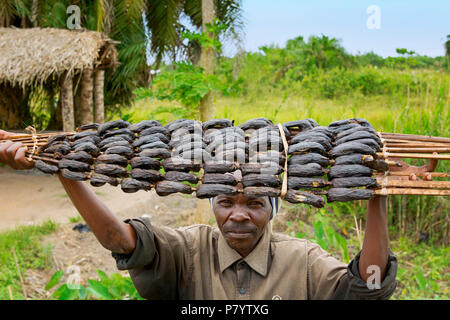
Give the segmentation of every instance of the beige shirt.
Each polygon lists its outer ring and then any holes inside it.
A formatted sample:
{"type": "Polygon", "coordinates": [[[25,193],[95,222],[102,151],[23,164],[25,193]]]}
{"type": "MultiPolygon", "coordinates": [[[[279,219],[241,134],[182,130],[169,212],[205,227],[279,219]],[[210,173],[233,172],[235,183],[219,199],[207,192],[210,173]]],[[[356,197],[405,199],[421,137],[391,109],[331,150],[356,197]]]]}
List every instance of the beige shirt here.
{"type": "Polygon", "coordinates": [[[359,277],[358,271],[354,264],[347,265],[339,261],[315,244],[303,239],[293,238],[286,235],[273,233],[267,228],[254,250],[245,259],[227,244],[220,230],[207,225],[197,225],[175,229],[153,225],[146,219],[134,219],[126,221],[134,227],[138,236],[137,245],[132,255],[122,255],[113,253],[119,269],[129,269],[132,280],[141,296],[148,299],[269,299],[354,299],[367,298],[372,299],[389,298],[395,288],[396,261],[394,256],[390,255],[387,275],[380,290],[369,290],[364,282],[359,277]]]}

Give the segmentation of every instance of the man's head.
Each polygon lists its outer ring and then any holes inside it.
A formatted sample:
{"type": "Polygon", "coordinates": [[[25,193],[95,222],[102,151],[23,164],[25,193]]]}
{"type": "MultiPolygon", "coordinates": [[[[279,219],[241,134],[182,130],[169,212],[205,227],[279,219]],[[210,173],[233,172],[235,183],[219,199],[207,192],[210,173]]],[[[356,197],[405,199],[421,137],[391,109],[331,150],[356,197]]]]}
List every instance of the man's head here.
{"type": "Polygon", "coordinates": [[[272,205],[268,197],[249,198],[240,193],[234,196],[226,195],[220,195],[215,198],[213,202],[213,210],[216,217],[217,224],[229,246],[237,251],[244,257],[246,256],[254,249],[262,235],[267,224],[269,222],[272,211],[272,205]]]}

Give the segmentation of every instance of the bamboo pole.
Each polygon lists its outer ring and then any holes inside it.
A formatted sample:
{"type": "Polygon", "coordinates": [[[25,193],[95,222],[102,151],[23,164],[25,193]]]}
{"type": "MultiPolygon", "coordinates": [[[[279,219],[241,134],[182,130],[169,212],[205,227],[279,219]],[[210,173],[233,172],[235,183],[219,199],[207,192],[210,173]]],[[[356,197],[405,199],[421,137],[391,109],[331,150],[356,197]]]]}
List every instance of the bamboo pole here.
{"type": "MultiPolygon", "coordinates": [[[[440,172],[424,172],[422,173],[413,173],[417,176],[423,176],[421,177],[427,176],[444,178],[448,178],[450,177],[450,173],[440,172]]],[[[394,172],[390,171],[389,174],[389,176],[410,176],[411,174],[412,173],[394,172]]],[[[384,174],[376,174],[376,176],[384,176],[384,174]]]]}
{"type": "Polygon", "coordinates": [[[410,153],[393,153],[389,152],[383,153],[379,152],[381,153],[377,153],[378,156],[384,158],[407,158],[428,159],[449,160],[450,160],[450,155],[436,155],[430,154],[410,153]]]}
{"type": "Polygon", "coordinates": [[[426,143],[422,142],[412,143],[392,143],[388,141],[384,143],[384,146],[389,147],[393,147],[408,148],[412,147],[413,148],[429,148],[436,147],[449,148],[450,144],[438,143],[426,143]]]}
{"type": "Polygon", "coordinates": [[[420,180],[416,181],[406,180],[393,180],[388,178],[386,182],[385,179],[381,177],[377,177],[377,182],[381,185],[383,184],[384,186],[389,187],[395,187],[420,188],[443,189],[450,189],[450,181],[426,181],[420,180]]]}
{"type": "Polygon", "coordinates": [[[395,148],[386,147],[386,151],[389,152],[399,152],[418,153],[435,153],[433,152],[440,153],[450,153],[450,148],[437,148],[439,147],[433,148],[427,148],[429,147],[423,148],[403,147],[393,147],[395,148]]]}
{"type": "Polygon", "coordinates": [[[450,143],[450,138],[441,137],[427,136],[419,135],[405,134],[391,133],[379,132],[379,133],[383,139],[396,138],[398,138],[404,140],[424,141],[435,142],[441,142],[450,143]]]}
{"type": "Polygon", "coordinates": [[[385,189],[379,189],[375,190],[375,194],[380,195],[385,195],[386,193],[389,195],[419,195],[440,196],[450,196],[450,190],[435,190],[431,189],[401,188],[387,188],[385,189]]]}

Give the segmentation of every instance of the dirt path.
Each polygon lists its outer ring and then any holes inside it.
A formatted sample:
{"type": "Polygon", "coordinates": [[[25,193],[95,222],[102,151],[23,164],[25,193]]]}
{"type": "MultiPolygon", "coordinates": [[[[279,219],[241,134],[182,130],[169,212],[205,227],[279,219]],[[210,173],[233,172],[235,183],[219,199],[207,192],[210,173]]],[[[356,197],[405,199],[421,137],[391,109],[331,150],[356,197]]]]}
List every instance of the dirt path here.
{"type": "MultiPolygon", "coordinates": [[[[110,252],[102,247],[91,232],[85,233],[80,233],[71,229],[77,223],[70,223],[69,218],[78,217],[78,212],[66,194],[57,177],[44,175],[34,170],[28,171],[15,171],[5,167],[0,167],[0,232],[20,225],[39,224],[48,219],[59,222],[61,226],[58,231],[44,238],[43,244],[52,247],[54,266],[49,271],[28,270],[24,277],[29,297],[36,299],[45,299],[49,294],[43,289],[53,273],[57,270],[67,270],[71,265],[80,269],[81,284],[86,284],[88,278],[97,278],[96,270],[101,269],[107,272],[118,272],[115,262],[110,252]]],[[[131,194],[126,194],[118,187],[106,186],[95,188],[90,186],[102,201],[121,219],[131,218],[148,215],[153,223],[175,227],[194,223],[194,214],[196,206],[196,198],[184,195],[177,194],[166,197],[158,197],[154,191],[147,192],[141,191],[131,194]]],[[[122,274],[127,275],[127,271],[122,274]]]]}
{"type": "MultiPolygon", "coordinates": [[[[0,171],[0,231],[21,225],[38,224],[48,219],[61,223],[69,223],[69,218],[78,216],[78,212],[64,190],[57,177],[45,175],[35,171],[16,171],[1,166],[0,171]]],[[[195,200],[190,197],[175,195],[163,198],[159,197],[152,191],[148,192],[140,191],[136,193],[128,194],[121,191],[120,187],[114,187],[107,185],[97,188],[92,187],[87,183],[108,207],[121,218],[137,217],[146,214],[156,216],[159,212],[175,211],[177,216],[187,211],[191,211],[195,206],[195,200]]],[[[162,223],[169,218],[165,216],[160,218],[162,223]]]]}

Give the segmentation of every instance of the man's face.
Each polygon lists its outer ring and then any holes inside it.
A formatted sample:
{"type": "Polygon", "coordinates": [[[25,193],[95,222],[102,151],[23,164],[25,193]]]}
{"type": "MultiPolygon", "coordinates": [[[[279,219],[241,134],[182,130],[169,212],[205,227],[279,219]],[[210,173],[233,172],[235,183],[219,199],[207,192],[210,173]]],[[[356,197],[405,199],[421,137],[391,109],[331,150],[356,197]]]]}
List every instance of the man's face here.
{"type": "Polygon", "coordinates": [[[263,233],[266,225],[270,218],[272,207],[268,197],[252,198],[248,198],[241,194],[233,196],[221,195],[216,197],[213,207],[219,229],[220,229],[229,246],[237,251],[244,257],[248,255],[255,247],[263,233]]]}

